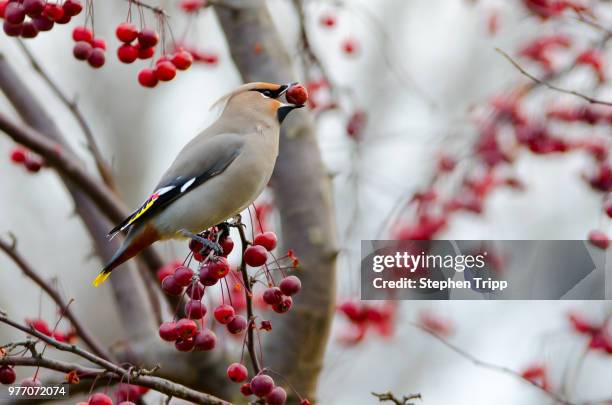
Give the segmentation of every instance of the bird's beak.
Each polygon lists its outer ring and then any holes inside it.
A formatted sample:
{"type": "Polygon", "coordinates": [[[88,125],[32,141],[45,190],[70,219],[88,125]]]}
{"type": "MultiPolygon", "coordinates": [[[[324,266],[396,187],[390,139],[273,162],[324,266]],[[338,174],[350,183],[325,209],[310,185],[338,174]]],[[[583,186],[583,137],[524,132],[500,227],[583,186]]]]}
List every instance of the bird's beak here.
{"type": "Polygon", "coordinates": [[[277,97],[280,97],[286,93],[290,87],[298,83],[296,82],[294,83],[289,83],[281,85],[281,87],[277,97]]]}

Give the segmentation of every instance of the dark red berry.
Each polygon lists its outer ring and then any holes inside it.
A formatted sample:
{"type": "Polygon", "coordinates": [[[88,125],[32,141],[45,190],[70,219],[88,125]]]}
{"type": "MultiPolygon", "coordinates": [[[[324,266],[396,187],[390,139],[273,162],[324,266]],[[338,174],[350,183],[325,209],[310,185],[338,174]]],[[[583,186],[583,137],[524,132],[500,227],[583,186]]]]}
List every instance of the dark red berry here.
{"type": "Polygon", "coordinates": [[[42,0],[24,0],[23,3],[24,10],[26,14],[30,17],[36,17],[40,16],[45,6],[45,2],[42,0]]]}
{"type": "Polygon", "coordinates": [[[40,159],[28,156],[25,161],[24,164],[27,170],[32,173],[36,173],[39,172],[42,167],[42,162],[40,159]]]}
{"type": "Polygon", "coordinates": [[[245,317],[241,315],[236,315],[227,325],[227,327],[228,331],[232,334],[239,334],[243,332],[247,327],[247,321],[245,317]]]}
{"type": "Polygon", "coordinates": [[[3,366],[1,367],[0,368],[0,384],[6,384],[4,385],[12,384],[15,382],[16,378],[16,374],[12,367],[7,366],[3,366]]]}
{"type": "Polygon", "coordinates": [[[185,305],[185,313],[189,319],[201,319],[206,315],[207,309],[205,305],[201,301],[197,300],[189,300],[185,305]]]}
{"type": "Polygon", "coordinates": [[[607,236],[604,232],[597,230],[593,230],[589,232],[588,237],[590,243],[595,246],[601,249],[607,249],[609,245],[609,240],[607,236]]]}
{"type": "Polygon", "coordinates": [[[270,320],[262,320],[260,324],[260,328],[261,330],[270,331],[272,330],[272,324],[270,320]]]}
{"type": "Polygon", "coordinates": [[[73,54],[76,59],[81,60],[87,60],[93,52],[93,48],[89,42],[80,41],[75,44],[73,48],[73,54]]]}
{"type": "Polygon", "coordinates": [[[130,43],[135,40],[138,36],[138,31],[136,27],[132,24],[128,22],[123,22],[117,26],[116,31],[116,35],[118,39],[122,42],[126,43],[130,43]]]}
{"type": "Polygon", "coordinates": [[[80,14],[83,8],[82,3],[78,0],[66,0],[63,5],[62,7],[64,10],[64,14],[69,16],[72,17],[77,15],[80,14]]]}
{"type": "Polygon", "coordinates": [[[108,396],[104,394],[100,393],[95,393],[90,397],[88,401],[89,405],[112,405],[112,399],[108,396]]]}
{"type": "Polygon", "coordinates": [[[161,284],[161,287],[164,292],[169,295],[177,296],[181,295],[183,291],[183,287],[179,284],[178,283],[174,277],[175,276],[169,276],[165,278],[164,279],[161,284]]]}
{"type": "Polygon", "coordinates": [[[266,397],[266,401],[267,405],[283,405],[286,403],[287,395],[285,390],[281,387],[275,387],[266,397]]]}
{"type": "Polygon", "coordinates": [[[239,363],[233,363],[229,365],[227,371],[227,375],[230,380],[234,382],[238,383],[242,382],[246,380],[248,376],[248,370],[243,364],[239,363]]]}
{"type": "Polygon", "coordinates": [[[60,19],[55,20],[55,23],[60,24],[67,24],[71,21],[72,17],[64,12],[64,13],[60,19]]]}
{"type": "Polygon", "coordinates": [[[42,319],[27,319],[26,322],[30,327],[43,334],[48,336],[52,336],[52,331],[49,327],[47,323],[47,322],[42,319]]]}
{"type": "Polygon", "coordinates": [[[44,32],[49,31],[53,28],[54,24],[54,21],[47,18],[48,17],[41,17],[43,16],[32,19],[33,24],[35,25],[39,32],[44,32]]]}
{"type": "Polygon", "coordinates": [[[158,332],[161,338],[166,341],[176,341],[179,337],[177,329],[177,326],[175,322],[165,322],[160,325],[158,332]]]}
{"type": "Polygon", "coordinates": [[[198,332],[194,339],[195,344],[194,345],[194,349],[197,351],[208,351],[214,349],[216,342],[216,336],[211,330],[205,329],[207,330],[202,330],[198,332]]]}
{"type": "Polygon", "coordinates": [[[164,265],[157,271],[156,276],[160,283],[168,276],[173,275],[175,271],[178,267],[182,266],[182,262],[178,261],[174,261],[164,265]]]}
{"type": "Polygon", "coordinates": [[[262,246],[268,251],[273,251],[277,244],[277,235],[273,232],[265,232],[258,235],[254,238],[253,244],[262,246]]]}
{"type": "Polygon", "coordinates": [[[189,243],[189,248],[192,253],[198,253],[203,249],[203,245],[202,242],[192,239],[189,243]]]}
{"type": "Polygon", "coordinates": [[[283,297],[283,293],[279,287],[270,287],[265,290],[263,294],[263,300],[269,305],[273,305],[277,304],[281,302],[283,297]]]}
{"type": "Polygon", "coordinates": [[[292,298],[288,296],[283,296],[283,297],[280,303],[273,305],[273,310],[278,313],[285,313],[289,311],[292,305],[292,298]]]}
{"type": "Polygon", "coordinates": [[[209,262],[210,266],[210,273],[216,278],[220,279],[226,276],[230,271],[230,267],[229,263],[225,257],[217,257],[209,262]]]}
{"type": "Polygon", "coordinates": [[[138,80],[140,84],[144,87],[152,88],[156,86],[158,82],[158,80],[155,75],[155,73],[153,69],[145,68],[140,71],[138,75],[138,80]]]}
{"type": "Polygon", "coordinates": [[[257,245],[252,245],[247,248],[244,253],[244,259],[246,263],[250,266],[254,267],[258,267],[264,265],[267,261],[267,250],[263,246],[257,245]]]}
{"type": "Polygon", "coordinates": [[[223,251],[223,256],[226,257],[231,253],[234,247],[234,243],[231,237],[227,236],[220,241],[220,244],[223,251]]]}
{"type": "Polygon", "coordinates": [[[194,337],[197,332],[197,325],[194,320],[184,318],[176,322],[176,330],[179,337],[184,339],[194,337]]]}
{"type": "Polygon", "coordinates": [[[7,0],[0,0],[0,19],[4,19],[5,15],[4,13],[5,13],[6,8],[9,3],[9,1],[7,0]]]}
{"type": "Polygon", "coordinates": [[[150,48],[156,46],[159,41],[159,36],[155,30],[149,28],[145,28],[138,33],[138,41],[142,48],[150,48]]]}
{"type": "Polygon", "coordinates": [[[24,38],[35,38],[38,34],[38,30],[32,21],[27,21],[22,24],[22,29],[21,36],[24,38]]]}
{"type": "Polygon", "coordinates": [[[16,147],[11,151],[10,158],[12,162],[17,163],[21,163],[25,162],[27,154],[27,150],[24,149],[19,147],[16,147]]]}
{"type": "Polygon", "coordinates": [[[102,38],[94,38],[91,43],[94,48],[105,50],[107,49],[106,41],[102,38]]]}
{"type": "Polygon", "coordinates": [[[244,383],[240,388],[240,392],[245,396],[249,396],[253,394],[249,383],[244,383]]]}
{"type": "Polygon", "coordinates": [[[153,47],[143,47],[139,45],[138,44],[137,50],[138,48],[138,58],[141,59],[148,59],[152,58],[155,52],[155,48],[153,47]]]}
{"type": "Polygon", "coordinates": [[[228,324],[234,319],[235,315],[235,311],[233,307],[229,305],[221,305],[214,309],[214,316],[217,321],[222,324],[228,324]]]}
{"type": "Polygon", "coordinates": [[[123,44],[118,48],[117,53],[118,58],[121,62],[129,64],[134,62],[138,57],[138,50],[135,46],[128,44],[123,44]]]}
{"type": "Polygon", "coordinates": [[[183,352],[187,352],[191,351],[194,347],[195,343],[195,341],[193,337],[189,337],[191,338],[184,338],[178,339],[175,343],[175,348],[179,351],[183,352]]]}
{"type": "Polygon", "coordinates": [[[193,57],[190,52],[184,51],[179,51],[172,56],[171,62],[177,69],[182,70],[186,70],[192,65],[193,61],[193,57]]]}
{"type": "Polygon", "coordinates": [[[103,50],[98,48],[94,48],[88,59],[88,62],[91,67],[95,68],[99,68],[103,66],[105,62],[105,55],[103,50]]]}
{"type": "Polygon", "coordinates": [[[291,296],[299,292],[301,288],[301,282],[299,278],[295,276],[291,275],[283,279],[279,285],[281,292],[287,296],[291,296]]]}
{"type": "Polygon", "coordinates": [[[199,282],[195,283],[192,283],[187,289],[187,296],[192,299],[196,300],[200,300],[203,298],[205,289],[203,285],[199,282]]]}
{"type": "Polygon", "coordinates": [[[604,203],[604,210],[609,218],[612,218],[612,198],[608,198],[604,203]]]}
{"type": "Polygon", "coordinates": [[[303,399],[300,401],[300,405],[311,405],[311,402],[307,399],[303,399]]]}
{"type": "Polygon", "coordinates": [[[308,93],[305,87],[299,84],[298,84],[289,88],[286,94],[286,99],[289,103],[297,105],[303,105],[307,102],[308,98],[308,93]]]}
{"type": "Polygon", "coordinates": [[[46,3],[44,9],[42,13],[42,16],[47,17],[47,18],[56,22],[62,19],[64,15],[64,11],[62,7],[57,4],[51,3],[46,3]]]}
{"type": "Polygon", "coordinates": [[[271,393],[275,386],[274,381],[271,377],[265,374],[260,374],[252,378],[250,383],[251,389],[255,395],[261,398],[266,396],[271,393]]]}
{"type": "Polygon", "coordinates": [[[23,28],[23,24],[22,23],[18,24],[12,24],[7,21],[3,21],[3,30],[6,35],[12,37],[16,37],[20,36],[23,28]]]}
{"type": "Polygon", "coordinates": [[[93,32],[88,28],[84,26],[78,26],[73,29],[72,36],[73,40],[77,42],[82,41],[92,44],[91,43],[93,40],[93,32]]]}
{"type": "Polygon", "coordinates": [[[155,70],[155,74],[159,81],[169,81],[173,79],[176,75],[176,68],[171,62],[167,61],[162,62],[157,64],[155,70]]]}
{"type": "Polygon", "coordinates": [[[16,2],[11,2],[6,6],[4,14],[5,21],[13,25],[20,24],[24,21],[26,15],[25,10],[23,4],[16,2]]]}
{"type": "Polygon", "coordinates": [[[191,282],[194,275],[194,271],[189,268],[184,266],[180,266],[182,267],[177,268],[173,276],[176,282],[180,285],[184,287],[184,286],[188,286],[191,282]]]}

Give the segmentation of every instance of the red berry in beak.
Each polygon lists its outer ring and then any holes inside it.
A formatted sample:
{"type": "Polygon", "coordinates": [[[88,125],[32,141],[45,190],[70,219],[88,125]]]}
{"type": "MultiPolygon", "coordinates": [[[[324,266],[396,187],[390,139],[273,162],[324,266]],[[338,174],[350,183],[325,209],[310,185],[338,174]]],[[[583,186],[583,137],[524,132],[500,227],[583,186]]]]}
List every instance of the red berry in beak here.
{"type": "Polygon", "coordinates": [[[235,315],[235,311],[233,307],[229,305],[219,305],[214,311],[214,316],[217,321],[221,324],[228,324],[234,319],[235,315]]]}
{"type": "Polygon", "coordinates": [[[301,288],[301,280],[297,277],[292,275],[287,277],[283,279],[279,285],[281,292],[287,296],[291,296],[299,292],[301,288]]]}
{"type": "Polygon", "coordinates": [[[251,389],[255,395],[261,398],[265,397],[273,391],[275,385],[273,380],[270,376],[263,374],[259,374],[252,379],[250,383],[251,389]]]}
{"type": "Polygon", "coordinates": [[[305,87],[299,84],[292,86],[287,90],[285,97],[287,101],[292,104],[299,105],[303,105],[307,102],[308,98],[308,93],[305,87]]]}
{"type": "Polygon", "coordinates": [[[257,245],[252,245],[247,248],[244,253],[244,259],[247,264],[252,267],[258,267],[264,265],[267,261],[267,250],[263,246],[257,245]]]}
{"type": "Polygon", "coordinates": [[[239,383],[245,381],[248,376],[248,370],[243,364],[239,363],[233,363],[229,365],[227,371],[227,375],[230,380],[234,382],[239,383]]]}

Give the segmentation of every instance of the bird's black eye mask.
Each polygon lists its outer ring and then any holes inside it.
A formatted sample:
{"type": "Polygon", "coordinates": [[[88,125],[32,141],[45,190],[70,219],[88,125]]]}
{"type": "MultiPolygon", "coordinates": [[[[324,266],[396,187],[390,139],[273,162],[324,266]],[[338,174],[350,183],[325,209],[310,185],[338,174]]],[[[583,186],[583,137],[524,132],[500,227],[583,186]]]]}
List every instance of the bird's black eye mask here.
{"type": "Polygon", "coordinates": [[[281,85],[277,90],[265,89],[255,89],[252,91],[256,91],[269,98],[277,98],[284,94],[288,88],[288,86],[286,85],[281,85]]]}

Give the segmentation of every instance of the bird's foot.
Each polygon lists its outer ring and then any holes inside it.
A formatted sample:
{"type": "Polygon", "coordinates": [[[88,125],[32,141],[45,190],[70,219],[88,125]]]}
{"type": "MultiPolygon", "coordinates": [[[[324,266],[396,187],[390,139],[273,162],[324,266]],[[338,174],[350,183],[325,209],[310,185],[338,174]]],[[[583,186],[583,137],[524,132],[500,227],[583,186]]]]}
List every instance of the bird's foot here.
{"type": "Polygon", "coordinates": [[[211,250],[214,251],[215,255],[220,256],[223,254],[223,250],[221,246],[218,242],[212,241],[200,235],[194,234],[184,229],[179,232],[183,235],[195,241],[201,243],[202,247],[199,252],[202,256],[208,254],[211,250]]]}

